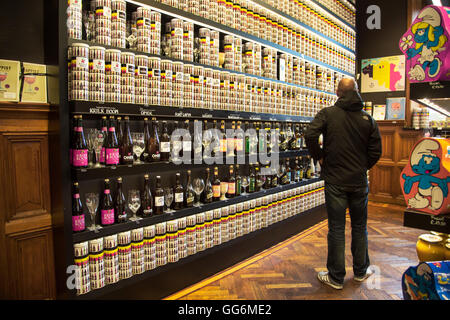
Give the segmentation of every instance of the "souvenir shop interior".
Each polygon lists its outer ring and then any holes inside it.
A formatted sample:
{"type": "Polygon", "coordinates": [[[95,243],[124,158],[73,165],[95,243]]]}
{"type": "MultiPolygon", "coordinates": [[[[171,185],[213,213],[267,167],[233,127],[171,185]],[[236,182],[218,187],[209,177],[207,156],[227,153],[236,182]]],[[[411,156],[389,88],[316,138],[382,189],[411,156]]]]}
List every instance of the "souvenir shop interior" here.
{"type": "Polygon", "coordinates": [[[450,275],[450,204],[449,199],[450,133],[450,1],[404,0],[391,1],[340,0],[16,0],[0,4],[0,206],[0,298],[11,300],[93,300],[97,299],[196,300],[369,300],[450,299],[450,287],[436,280],[450,275]],[[338,84],[343,78],[355,78],[366,111],[377,123],[382,141],[382,157],[367,174],[370,185],[367,226],[371,261],[379,287],[352,281],[349,217],[346,232],[348,270],[343,291],[329,289],[317,280],[317,272],[327,270],[327,214],[321,165],[309,153],[304,135],[318,111],[336,104],[338,84]],[[423,275],[430,275],[425,286],[423,275]]]}

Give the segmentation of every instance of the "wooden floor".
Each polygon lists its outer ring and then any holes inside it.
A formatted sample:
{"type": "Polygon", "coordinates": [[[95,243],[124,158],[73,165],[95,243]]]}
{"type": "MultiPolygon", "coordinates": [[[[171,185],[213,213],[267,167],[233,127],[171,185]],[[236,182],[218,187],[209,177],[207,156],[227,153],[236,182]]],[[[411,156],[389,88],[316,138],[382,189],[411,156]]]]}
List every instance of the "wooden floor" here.
{"type": "Polygon", "coordinates": [[[415,249],[416,238],[425,231],[403,227],[402,220],[403,208],[391,205],[371,203],[369,207],[368,229],[369,239],[369,253],[371,264],[376,269],[376,274],[363,283],[357,283],[353,280],[352,259],[350,248],[350,221],[347,217],[346,234],[346,265],[347,273],[344,284],[344,289],[339,291],[322,284],[317,280],[317,272],[326,270],[327,242],[327,221],[322,222],[315,226],[287,240],[205,280],[170,296],[165,299],[194,300],[236,300],[240,299],[253,300],[279,300],[312,299],[391,300],[402,299],[401,284],[401,276],[408,267],[419,264],[415,249]]]}

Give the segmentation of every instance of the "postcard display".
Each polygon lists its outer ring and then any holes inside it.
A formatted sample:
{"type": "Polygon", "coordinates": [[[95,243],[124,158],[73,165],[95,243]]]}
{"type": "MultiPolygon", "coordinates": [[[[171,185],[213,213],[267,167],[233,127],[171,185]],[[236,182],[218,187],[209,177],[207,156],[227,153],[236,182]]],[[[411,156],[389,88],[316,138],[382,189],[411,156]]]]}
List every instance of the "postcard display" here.
{"type": "MultiPolygon", "coordinates": [[[[175,125],[179,128],[185,120],[213,123],[225,120],[227,128],[232,124],[259,121],[263,130],[263,121],[271,127],[295,124],[306,126],[320,109],[334,104],[336,86],[341,78],[355,74],[355,44],[354,7],[346,0],[317,1],[313,0],[293,1],[247,0],[161,1],[145,0],[141,2],[120,0],[68,0],[67,7],[60,9],[60,26],[64,25],[65,35],[60,35],[66,44],[67,70],[65,75],[67,87],[60,90],[68,96],[61,98],[62,105],[67,105],[67,132],[67,139],[83,130],[77,124],[83,121],[84,129],[104,127],[100,134],[119,133],[118,128],[106,128],[108,119],[126,121],[132,131],[143,131],[141,124],[151,119],[160,122],[160,156],[164,158],[163,137],[166,129],[175,125]],[[331,6],[336,8],[336,13],[327,10],[331,6]]],[[[139,275],[141,279],[168,264],[180,263],[186,258],[240,239],[245,240],[247,235],[308,212],[324,205],[324,183],[318,178],[294,180],[292,175],[292,182],[245,195],[161,214],[153,214],[136,221],[105,225],[96,232],[88,230],[73,233],[69,223],[65,223],[65,238],[71,243],[66,265],[77,265],[76,287],[70,291],[75,296],[88,298],[114,284],[115,288],[139,275]]],[[[70,186],[80,187],[74,194],[68,186],[63,188],[70,196],[63,199],[66,208],[73,208],[72,204],[80,199],[85,207],[87,192],[95,192],[102,197],[104,182],[116,186],[117,177],[127,190],[140,184],[144,173],[149,174],[152,186],[157,174],[165,185],[178,172],[182,174],[183,188],[187,169],[192,170],[192,178],[205,171],[206,165],[185,164],[180,167],[169,161],[136,164],[122,165],[120,161],[108,166],[90,166],[91,158],[75,159],[73,149],[66,167],[71,173],[70,186]]],[[[228,164],[216,164],[208,167],[219,167],[221,181],[228,181],[228,164]]],[[[109,163],[114,144],[109,138],[105,159],[100,154],[99,163],[109,163]]],[[[307,150],[302,148],[283,153],[307,157],[307,150]]],[[[256,167],[247,162],[239,169],[247,172],[256,167]]],[[[64,218],[72,220],[72,213],[68,209],[64,218]]],[[[86,227],[89,223],[89,213],[85,210],[86,227]]]]}

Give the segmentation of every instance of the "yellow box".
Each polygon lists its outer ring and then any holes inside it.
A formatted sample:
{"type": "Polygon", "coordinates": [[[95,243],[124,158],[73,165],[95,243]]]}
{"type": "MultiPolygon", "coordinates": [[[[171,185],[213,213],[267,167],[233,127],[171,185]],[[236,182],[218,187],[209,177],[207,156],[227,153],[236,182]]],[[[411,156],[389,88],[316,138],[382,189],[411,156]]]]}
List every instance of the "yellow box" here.
{"type": "Polygon", "coordinates": [[[20,61],[4,60],[0,60],[0,101],[4,101],[19,102],[19,89],[20,61]]]}
{"type": "Polygon", "coordinates": [[[46,74],[47,69],[45,65],[28,63],[23,63],[24,72],[22,94],[21,102],[47,103],[47,79],[45,75],[35,75],[38,74],[46,74]]]}

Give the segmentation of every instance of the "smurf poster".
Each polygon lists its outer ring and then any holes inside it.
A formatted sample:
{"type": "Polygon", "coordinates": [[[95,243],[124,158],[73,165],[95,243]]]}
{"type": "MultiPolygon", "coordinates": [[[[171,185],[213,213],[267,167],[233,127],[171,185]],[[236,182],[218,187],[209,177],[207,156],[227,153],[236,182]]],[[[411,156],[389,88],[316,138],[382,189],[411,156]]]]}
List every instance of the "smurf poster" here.
{"type": "Polygon", "coordinates": [[[410,81],[414,83],[421,82],[441,81],[450,80],[450,52],[449,48],[450,34],[450,7],[426,6],[419,14],[407,32],[402,37],[399,44],[401,51],[405,54],[407,71],[410,81]]]}
{"type": "Polygon", "coordinates": [[[450,139],[432,138],[424,138],[415,145],[411,153],[408,164],[401,173],[400,182],[407,206],[412,209],[436,215],[450,213],[450,208],[449,193],[450,177],[449,173],[450,167],[450,158],[447,156],[450,149],[450,139]]]}

